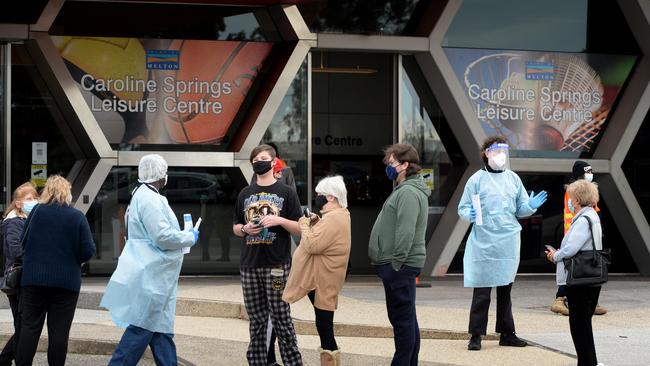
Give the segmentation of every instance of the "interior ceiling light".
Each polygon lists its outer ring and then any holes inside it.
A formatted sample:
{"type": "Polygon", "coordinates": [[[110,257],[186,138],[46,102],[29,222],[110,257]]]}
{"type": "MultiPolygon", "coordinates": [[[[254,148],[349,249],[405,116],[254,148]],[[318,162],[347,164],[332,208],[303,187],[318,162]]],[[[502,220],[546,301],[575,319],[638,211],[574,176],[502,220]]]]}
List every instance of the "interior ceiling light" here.
{"type": "Polygon", "coordinates": [[[312,72],[317,73],[327,73],[350,74],[373,74],[378,72],[378,69],[367,68],[363,68],[358,65],[355,67],[325,67],[323,63],[323,52],[320,52],[320,67],[312,68],[312,72]]]}

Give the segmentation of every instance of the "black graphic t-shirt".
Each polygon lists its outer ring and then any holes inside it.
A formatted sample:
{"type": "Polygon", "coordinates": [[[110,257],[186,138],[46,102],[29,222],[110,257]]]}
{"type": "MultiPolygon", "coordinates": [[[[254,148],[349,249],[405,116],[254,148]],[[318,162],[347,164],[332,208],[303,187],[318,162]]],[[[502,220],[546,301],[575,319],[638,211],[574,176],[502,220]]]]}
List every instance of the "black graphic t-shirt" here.
{"type": "MultiPolygon", "coordinates": [[[[234,212],[233,224],[245,224],[252,221],[256,221],[267,215],[274,215],[296,221],[301,217],[301,207],[297,193],[284,183],[277,182],[269,186],[260,186],[254,183],[244,188],[239,194],[234,212]]],[[[291,263],[291,247],[290,234],[280,225],[265,229],[257,236],[246,235],[240,258],[240,266],[245,268],[258,267],[265,267],[291,263]]]]}

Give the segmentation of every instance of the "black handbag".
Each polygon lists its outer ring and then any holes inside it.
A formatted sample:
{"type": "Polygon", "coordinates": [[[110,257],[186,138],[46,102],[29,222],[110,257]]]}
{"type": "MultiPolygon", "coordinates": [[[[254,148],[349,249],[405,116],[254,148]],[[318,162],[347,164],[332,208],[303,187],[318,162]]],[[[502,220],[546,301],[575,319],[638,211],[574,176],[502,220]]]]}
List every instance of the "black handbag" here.
{"type": "Polygon", "coordinates": [[[6,294],[11,295],[16,294],[20,286],[20,282],[22,273],[22,264],[14,264],[6,270],[1,282],[0,283],[0,290],[6,294]]]}
{"type": "MultiPolygon", "coordinates": [[[[0,290],[6,294],[11,295],[15,295],[20,287],[22,272],[23,267],[21,262],[16,262],[6,269],[4,276],[0,282],[0,290]]],[[[37,205],[32,213],[32,217],[24,231],[21,240],[21,246],[24,248],[27,236],[33,217],[36,213],[38,207],[37,205]]]]}
{"type": "Polygon", "coordinates": [[[563,259],[564,266],[567,272],[566,286],[581,286],[600,285],[608,282],[608,267],[610,263],[610,250],[596,250],[591,218],[583,216],[588,222],[592,237],[593,246],[592,250],[580,251],[572,257],[563,259]]]}

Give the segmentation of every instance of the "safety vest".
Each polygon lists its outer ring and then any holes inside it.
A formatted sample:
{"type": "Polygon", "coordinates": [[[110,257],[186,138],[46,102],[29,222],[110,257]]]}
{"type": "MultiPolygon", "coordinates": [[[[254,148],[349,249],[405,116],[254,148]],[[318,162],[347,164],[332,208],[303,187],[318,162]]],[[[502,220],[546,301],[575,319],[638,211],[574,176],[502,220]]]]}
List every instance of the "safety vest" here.
{"type": "MultiPolygon", "coordinates": [[[[565,190],[564,203],[564,208],[563,212],[564,222],[564,234],[566,235],[571,225],[574,215],[569,209],[568,206],[569,194],[565,190]]],[[[594,208],[596,212],[600,211],[599,207],[596,205],[594,208]]]]}

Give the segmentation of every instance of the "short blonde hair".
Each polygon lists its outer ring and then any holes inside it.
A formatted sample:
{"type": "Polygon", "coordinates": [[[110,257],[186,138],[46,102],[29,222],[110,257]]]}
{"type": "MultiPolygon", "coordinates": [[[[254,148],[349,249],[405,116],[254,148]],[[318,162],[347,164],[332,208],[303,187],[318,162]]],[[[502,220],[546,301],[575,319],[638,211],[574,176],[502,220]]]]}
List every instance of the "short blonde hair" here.
{"type": "Polygon", "coordinates": [[[62,205],[70,205],[72,201],[71,186],[70,182],[66,179],[59,175],[52,175],[47,180],[39,202],[43,204],[55,203],[62,205]]]}
{"type": "Polygon", "coordinates": [[[333,176],[324,178],[320,180],[315,189],[316,193],[325,195],[329,195],[335,197],[342,208],[347,208],[347,190],[342,176],[333,176]]]}
{"type": "Polygon", "coordinates": [[[577,203],[582,207],[595,207],[599,200],[599,193],[598,188],[596,183],[585,181],[587,180],[580,179],[568,185],[567,191],[572,200],[572,202],[577,203]]]}

